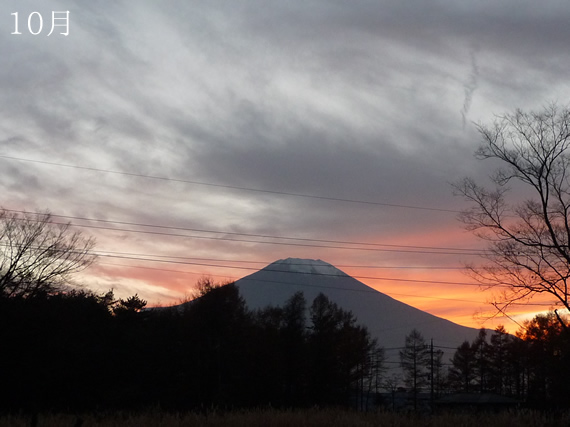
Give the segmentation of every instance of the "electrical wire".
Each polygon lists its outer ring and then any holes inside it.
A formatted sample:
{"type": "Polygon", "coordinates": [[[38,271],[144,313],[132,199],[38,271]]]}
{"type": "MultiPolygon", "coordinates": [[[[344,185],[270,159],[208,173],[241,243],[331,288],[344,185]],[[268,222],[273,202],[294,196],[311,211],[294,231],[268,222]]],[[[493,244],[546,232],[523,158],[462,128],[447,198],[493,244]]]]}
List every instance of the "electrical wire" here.
{"type": "MultiPolygon", "coordinates": [[[[471,300],[420,295],[416,294],[407,294],[390,292],[390,294],[383,294],[391,297],[391,295],[418,298],[432,299],[446,301],[462,302],[483,304],[487,304],[486,302],[471,300]]],[[[158,268],[126,264],[104,263],[99,262],[99,264],[114,266],[171,272],[177,273],[199,275],[205,274],[200,272],[195,272],[158,268]]],[[[327,285],[301,284],[302,286],[323,288],[328,289],[344,290],[353,292],[384,293],[374,289],[360,289],[336,287],[327,285]]],[[[276,280],[263,280],[246,277],[241,279],[287,285],[300,285],[299,283],[276,280]]],[[[271,271],[283,273],[308,274],[310,275],[336,277],[348,277],[339,275],[330,275],[319,273],[310,272],[308,273],[290,272],[279,270],[272,270],[264,269],[264,271],[271,271]]],[[[527,305],[544,307],[553,304],[549,303],[520,303],[512,305],[527,305]]],[[[375,277],[371,279],[386,280],[398,280],[387,278],[377,278],[375,277]]],[[[209,276],[227,278],[227,276],[207,274],[209,276]]],[[[363,278],[367,278],[360,276],[348,276],[354,279],[363,278]]],[[[462,284],[458,283],[448,282],[454,284],[462,284]]],[[[260,271],[252,268],[251,270],[260,271]]],[[[230,269],[235,267],[226,267],[230,269]]],[[[301,265],[308,265],[306,264],[298,264],[301,265]]]]}
{"type": "Polygon", "coordinates": [[[255,188],[220,184],[161,176],[149,175],[138,173],[127,172],[61,163],[51,162],[4,155],[0,155],[0,159],[11,160],[40,164],[91,171],[149,179],[182,183],[203,186],[269,194],[323,200],[328,201],[389,207],[452,213],[456,214],[461,212],[460,211],[449,209],[437,208],[398,204],[380,202],[364,200],[349,199],[291,192],[255,188]]]}
{"type": "MultiPolygon", "coordinates": [[[[388,281],[418,283],[441,284],[449,285],[472,286],[482,286],[478,283],[438,281],[413,279],[409,279],[369,276],[350,276],[346,275],[309,272],[303,272],[274,269],[268,267],[263,269],[263,271],[270,272],[275,272],[287,274],[300,274],[333,278],[336,277],[351,277],[355,279],[383,280],[388,281]]],[[[253,267],[233,266],[205,263],[157,259],[137,257],[132,257],[117,255],[104,254],[96,252],[92,252],[92,254],[102,257],[152,262],[166,263],[184,265],[193,265],[211,267],[242,270],[257,271],[259,270],[253,267]]]]}
{"type": "Polygon", "coordinates": [[[63,223],[52,221],[51,224],[58,225],[68,225],[76,227],[103,230],[155,235],[207,240],[224,241],[284,246],[305,247],[331,249],[369,251],[404,253],[412,253],[442,255],[457,255],[480,256],[481,252],[457,252],[420,250],[392,249],[368,247],[356,247],[328,245],[320,245],[305,243],[279,242],[275,242],[259,240],[241,239],[221,237],[202,236],[176,233],[168,233],[155,231],[141,230],[136,230],[117,227],[109,227],[71,223],[63,223]]]}
{"type": "MultiPolygon", "coordinates": [[[[105,250],[99,250],[98,253],[112,254],[136,256],[177,259],[201,261],[216,262],[226,262],[242,264],[258,264],[263,266],[267,266],[275,261],[269,261],[238,260],[234,259],[206,258],[188,257],[168,255],[149,254],[126,252],[109,251],[105,250]]],[[[342,264],[335,264],[336,268],[380,269],[397,269],[428,270],[465,270],[465,267],[424,266],[386,266],[364,265],[358,265],[352,264],[348,265],[342,264]]],[[[315,267],[323,264],[311,263],[298,263],[292,262],[287,265],[298,266],[302,265],[315,267]]]]}
{"type": "MultiPolygon", "coordinates": [[[[278,236],[252,233],[242,233],[227,231],[222,231],[183,227],[160,225],[122,221],[98,219],[94,218],[55,214],[49,213],[51,217],[89,221],[143,227],[197,232],[217,234],[264,238],[299,241],[310,242],[339,244],[352,245],[391,247],[413,249],[422,249],[439,251],[444,250],[473,253],[485,253],[481,250],[472,248],[445,247],[410,245],[404,245],[355,241],[351,241],[333,240],[298,237],[278,236]]],[[[2,209],[9,212],[29,214],[30,212],[20,210],[2,209]]],[[[41,213],[31,213],[37,215],[44,215],[41,213]]],[[[71,224],[77,226],[83,226],[79,224],[71,224]]],[[[123,232],[126,229],[118,229],[123,232]]]]}

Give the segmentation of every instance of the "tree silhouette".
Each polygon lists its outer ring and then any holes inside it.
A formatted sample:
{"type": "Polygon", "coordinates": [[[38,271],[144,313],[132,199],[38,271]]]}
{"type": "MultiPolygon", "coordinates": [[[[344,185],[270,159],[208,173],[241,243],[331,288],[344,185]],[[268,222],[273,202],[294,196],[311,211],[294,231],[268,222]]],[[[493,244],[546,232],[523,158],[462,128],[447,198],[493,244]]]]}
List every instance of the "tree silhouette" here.
{"type": "Polygon", "coordinates": [[[489,355],[489,366],[490,370],[489,381],[489,389],[498,394],[505,394],[507,388],[510,382],[510,371],[507,365],[507,362],[509,358],[509,351],[512,349],[510,345],[511,341],[511,337],[507,332],[503,326],[498,326],[491,335],[490,340],[490,344],[488,349],[489,355]]]}
{"type": "Polygon", "coordinates": [[[419,391],[428,385],[428,369],[431,360],[430,355],[430,351],[421,333],[414,328],[405,338],[405,348],[399,352],[400,356],[400,363],[404,371],[406,385],[413,392],[414,409],[417,410],[417,399],[419,391]]]}
{"type": "Polygon", "coordinates": [[[203,295],[187,304],[183,316],[185,334],[184,339],[188,341],[189,358],[194,361],[196,373],[194,377],[196,382],[193,386],[196,393],[193,398],[200,399],[200,404],[209,405],[224,405],[229,403],[231,396],[236,404],[240,396],[238,389],[246,386],[245,368],[247,364],[246,355],[246,345],[248,333],[251,327],[251,317],[237,287],[232,283],[212,286],[203,295]]]}
{"type": "Polygon", "coordinates": [[[116,301],[112,291],[99,295],[84,291],[70,291],[46,294],[41,293],[25,298],[0,298],[0,340],[4,351],[0,352],[0,411],[25,410],[79,411],[120,409],[134,410],[156,406],[169,410],[197,410],[241,408],[268,405],[291,408],[316,405],[364,405],[364,396],[382,370],[383,355],[365,328],[357,324],[354,316],[322,295],[313,302],[309,322],[304,297],[300,292],[294,295],[281,307],[269,307],[253,314],[248,310],[235,284],[213,286],[200,297],[178,308],[145,310],[145,302],[136,295],[116,301]]]}
{"type": "Polygon", "coordinates": [[[129,317],[133,317],[142,311],[147,305],[147,301],[143,300],[136,294],[125,299],[118,300],[116,304],[112,309],[115,315],[124,318],[129,317]]]}
{"type": "Polygon", "coordinates": [[[570,144],[570,109],[550,105],[541,111],[526,113],[519,110],[499,117],[492,126],[477,126],[484,142],[475,154],[480,159],[497,159],[504,165],[491,177],[496,189],[489,190],[468,177],[455,185],[456,192],[471,203],[471,207],[463,212],[460,217],[467,229],[490,243],[484,255],[488,262],[479,266],[469,265],[469,273],[486,288],[498,287],[502,292],[493,305],[501,312],[514,303],[527,300],[539,294],[547,294],[554,298],[557,303],[570,310],[568,287],[570,275],[570,159],[568,151],[570,144]],[[522,185],[522,189],[531,195],[527,200],[520,202],[508,201],[509,184],[522,185]]]}
{"type": "Polygon", "coordinates": [[[525,393],[526,373],[528,369],[528,347],[524,341],[507,333],[503,326],[498,326],[490,336],[490,342],[487,341],[487,331],[482,328],[472,343],[465,341],[455,352],[452,359],[452,367],[449,372],[449,379],[452,389],[459,391],[484,393],[489,392],[522,398],[525,393]]]}
{"type": "Polygon", "coordinates": [[[309,340],[311,356],[312,388],[312,398],[316,403],[337,404],[347,404],[353,391],[360,396],[364,393],[364,378],[368,375],[375,362],[377,344],[375,340],[371,339],[367,328],[357,324],[355,316],[349,311],[344,310],[321,293],[314,299],[310,309],[310,318],[311,322],[309,340]]]}
{"type": "Polygon", "coordinates": [[[43,293],[48,293],[60,290],[70,283],[71,276],[92,264],[96,257],[90,252],[95,243],[94,239],[85,237],[79,232],[72,232],[69,224],[53,223],[50,213],[43,213],[33,214],[16,212],[0,209],[0,295],[10,297],[18,296],[23,297],[28,297],[43,293]]]}
{"type": "Polygon", "coordinates": [[[283,382],[283,386],[284,400],[290,404],[299,403],[303,401],[306,390],[307,350],[306,301],[302,292],[297,292],[287,300],[282,310],[283,322],[280,334],[282,342],[281,353],[284,359],[283,373],[284,377],[283,382]]]}
{"type": "Polygon", "coordinates": [[[474,349],[468,341],[464,341],[458,348],[454,354],[452,360],[452,367],[449,372],[449,378],[452,388],[459,391],[468,392],[472,391],[474,381],[476,377],[475,368],[475,358],[474,349]]]}
{"type": "Polygon", "coordinates": [[[472,349],[475,361],[474,365],[477,388],[480,393],[486,392],[488,390],[489,370],[490,361],[489,358],[489,345],[487,341],[487,331],[482,327],[472,344],[472,349]]]}
{"type": "Polygon", "coordinates": [[[522,329],[516,334],[527,344],[528,394],[528,399],[537,402],[555,402],[566,406],[566,397],[570,391],[570,344],[567,333],[554,312],[550,312],[546,314],[539,314],[531,320],[524,323],[522,329]]]}

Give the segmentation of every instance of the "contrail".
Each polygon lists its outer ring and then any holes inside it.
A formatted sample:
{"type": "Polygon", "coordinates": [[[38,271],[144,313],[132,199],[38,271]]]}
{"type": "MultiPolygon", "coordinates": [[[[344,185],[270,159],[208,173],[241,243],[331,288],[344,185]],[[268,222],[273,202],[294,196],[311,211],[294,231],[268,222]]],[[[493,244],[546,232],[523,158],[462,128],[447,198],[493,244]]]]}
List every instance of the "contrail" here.
{"type": "Polygon", "coordinates": [[[478,88],[478,81],[479,71],[475,55],[475,50],[472,50],[470,54],[471,58],[471,71],[469,77],[467,81],[464,85],[465,98],[464,99],[463,107],[461,111],[463,125],[463,129],[465,129],[466,121],[466,117],[469,111],[472,101],[474,91],[478,88]]]}

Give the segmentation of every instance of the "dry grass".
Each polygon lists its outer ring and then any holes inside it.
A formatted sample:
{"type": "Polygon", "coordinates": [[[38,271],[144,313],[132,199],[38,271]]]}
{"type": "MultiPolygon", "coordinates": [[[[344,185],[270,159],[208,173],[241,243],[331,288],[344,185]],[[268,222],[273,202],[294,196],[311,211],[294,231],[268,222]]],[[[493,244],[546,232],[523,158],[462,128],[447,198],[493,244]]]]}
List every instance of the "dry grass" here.
{"type": "MultiPolygon", "coordinates": [[[[201,415],[192,413],[182,414],[173,414],[157,411],[153,411],[143,414],[116,413],[103,415],[87,414],[83,415],[43,414],[37,418],[36,427],[74,427],[80,425],[84,427],[100,426],[105,427],[250,427],[404,427],[412,426],[436,427],[512,427],[570,426],[570,415],[551,417],[532,412],[468,415],[463,414],[429,415],[422,416],[387,413],[361,413],[339,410],[294,410],[290,411],[258,410],[254,411],[221,414],[201,415]]],[[[34,425],[30,416],[0,416],[0,427],[30,427],[34,425]]]]}

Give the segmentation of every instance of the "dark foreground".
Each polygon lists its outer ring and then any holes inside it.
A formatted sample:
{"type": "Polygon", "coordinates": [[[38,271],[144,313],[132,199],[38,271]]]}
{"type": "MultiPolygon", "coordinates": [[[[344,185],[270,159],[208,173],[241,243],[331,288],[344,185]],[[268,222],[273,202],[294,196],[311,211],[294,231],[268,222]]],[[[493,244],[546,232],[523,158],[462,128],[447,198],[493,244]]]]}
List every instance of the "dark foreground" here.
{"type": "Polygon", "coordinates": [[[498,414],[473,414],[409,415],[390,413],[361,413],[339,410],[302,410],[296,411],[258,410],[254,411],[204,415],[192,413],[185,414],[154,411],[143,414],[138,413],[86,414],[79,415],[57,414],[41,414],[36,417],[22,415],[0,416],[0,427],[88,427],[93,426],[120,427],[144,427],[148,426],[167,427],[310,427],[338,427],[342,426],[359,427],[393,426],[404,427],[410,426],[477,427],[511,426],[515,427],[566,426],[570,425],[570,414],[553,416],[527,411],[509,412],[498,414]]]}

